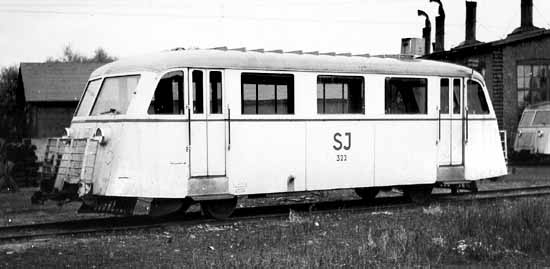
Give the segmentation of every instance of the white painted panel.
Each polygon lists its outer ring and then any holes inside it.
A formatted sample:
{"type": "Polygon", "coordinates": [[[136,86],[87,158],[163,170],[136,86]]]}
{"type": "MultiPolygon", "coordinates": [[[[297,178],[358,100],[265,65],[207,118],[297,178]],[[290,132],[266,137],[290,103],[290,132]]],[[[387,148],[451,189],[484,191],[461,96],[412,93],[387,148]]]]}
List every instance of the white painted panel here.
{"type": "Polygon", "coordinates": [[[389,121],[376,123],[375,138],[376,142],[375,151],[376,156],[375,171],[375,186],[381,186],[423,184],[428,184],[436,182],[437,166],[437,146],[435,142],[437,138],[437,121],[389,121]]]}
{"type": "Polygon", "coordinates": [[[464,163],[463,160],[463,121],[461,120],[459,115],[455,115],[451,123],[451,155],[452,165],[461,165],[464,163]]]}
{"type": "Polygon", "coordinates": [[[162,197],[171,198],[185,197],[187,190],[187,179],[189,174],[188,165],[188,155],[185,150],[187,143],[187,122],[132,122],[130,123],[111,123],[73,124],[73,128],[80,128],[84,129],[101,127],[111,129],[111,135],[107,143],[100,147],[96,160],[96,166],[94,170],[93,180],[94,186],[93,190],[94,194],[104,195],[138,197],[162,197]]]}
{"type": "MultiPolygon", "coordinates": [[[[496,120],[476,120],[472,119],[468,125],[468,133],[469,131],[468,142],[465,148],[465,176],[467,180],[476,180],[502,176],[506,174],[507,170],[501,145],[498,130],[498,126],[496,120]]],[[[476,117],[479,119],[482,117],[476,117]]]]}
{"type": "Polygon", "coordinates": [[[222,121],[208,121],[208,136],[207,134],[208,143],[207,148],[208,146],[208,176],[220,176],[226,174],[226,135],[226,122],[222,121]]]}
{"type": "Polygon", "coordinates": [[[233,121],[231,125],[231,149],[228,153],[227,175],[230,179],[230,183],[236,194],[270,193],[305,190],[305,122],[299,122],[233,121]],[[291,176],[295,178],[293,186],[289,186],[288,180],[291,176]]]}
{"type": "Polygon", "coordinates": [[[440,166],[447,166],[451,164],[451,139],[452,141],[451,133],[452,135],[451,128],[451,122],[449,119],[448,115],[442,115],[442,118],[440,122],[440,140],[438,146],[438,160],[440,166]]]}
{"type": "Polygon", "coordinates": [[[207,165],[208,165],[207,154],[207,125],[206,121],[191,121],[191,142],[190,151],[191,159],[190,157],[191,176],[206,176],[208,172],[207,165]]]}
{"type": "Polygon", "coordinates": [[[373,122],[359,121],[346,122],[330,121],[307,122],[307,189],[312,190],[331,189],[361,187],[369,187],[374,185],[374,135],[373,122]]]}

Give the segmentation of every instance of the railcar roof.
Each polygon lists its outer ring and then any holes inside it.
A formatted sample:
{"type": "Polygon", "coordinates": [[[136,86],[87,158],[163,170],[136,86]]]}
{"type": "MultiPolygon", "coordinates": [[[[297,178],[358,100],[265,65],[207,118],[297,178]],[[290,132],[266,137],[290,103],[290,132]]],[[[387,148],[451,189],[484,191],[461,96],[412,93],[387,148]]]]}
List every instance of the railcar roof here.
{"type": "MultiPolygon", "coordinates": [[[[108,76],[122,73],[143,72],[162,72],[168,69],[184,67],[230,69],[285,71],[304,71],[334,73],[352,73],[406,75],[463,77],[472,75],[472,69],[462,66],[429,60],[384,58],[380,57],[347,56],[318,55],[290,53],[204,49],[196,50],[179,50],[169,51],[123,59],[104,65],[93,72],[91,77],[108,76]]],[[[474,72],[474,78],[483,79],[479,73],[474,72]]]]}

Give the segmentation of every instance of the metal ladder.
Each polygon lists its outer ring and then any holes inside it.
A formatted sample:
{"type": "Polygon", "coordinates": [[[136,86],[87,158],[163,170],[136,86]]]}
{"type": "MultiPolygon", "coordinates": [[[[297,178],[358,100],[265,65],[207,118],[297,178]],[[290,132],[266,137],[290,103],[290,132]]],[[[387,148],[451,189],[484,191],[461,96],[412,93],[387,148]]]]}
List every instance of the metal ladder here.
{"type": "Polygon", "coordinates": [[[94,169],[99,143],[97,140],[90,138],[50,138],[47,143],[44,164],[44,172],[53,176],[55,175],[54,189],[61,191],[65,183],[71,184],[92,185],[94,169]]]}

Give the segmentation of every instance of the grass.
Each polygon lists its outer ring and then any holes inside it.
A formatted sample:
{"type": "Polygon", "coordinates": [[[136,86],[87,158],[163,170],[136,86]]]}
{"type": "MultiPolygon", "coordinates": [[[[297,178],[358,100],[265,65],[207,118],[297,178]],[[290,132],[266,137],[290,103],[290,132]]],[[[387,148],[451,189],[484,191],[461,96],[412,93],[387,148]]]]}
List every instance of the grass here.
{"type": "Polygon", "coordinates": [[[275,221],[271,220],[260,220],[250,223],[237,222],[224,225],[200,225],[189,227],[173,227],[157,230],[107,235],[89,238],[65,238],[42,243],[30,242],[33,246],[17,245],[18,250],[8,255],[4,254],[10,250],[0,245],[0,267],[18,265],[42,266],[113,267],[171,268],[176,267],[202,268],[207,267],[240,268],[272,267],[277,268],[399,267],[426,266],[468,265],[506,267],[531,265],[537,266],[550,264],[550,198],[539,198],[510,201],[499,201],[487,204],[472,203],[460,205],[434,205],[430,207],[398,212],[352,213],[346,212],[312,215],[308,213],[291,212],[287,219],[275,221]]]}

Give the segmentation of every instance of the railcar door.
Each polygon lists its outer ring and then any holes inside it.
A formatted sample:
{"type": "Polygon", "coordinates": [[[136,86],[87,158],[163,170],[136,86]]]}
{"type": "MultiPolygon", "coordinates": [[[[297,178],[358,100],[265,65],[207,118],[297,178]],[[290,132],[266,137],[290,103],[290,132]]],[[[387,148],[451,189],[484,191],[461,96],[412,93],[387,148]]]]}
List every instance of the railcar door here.
{"type": "Polygon", "coordinates": [[[190,95],[189,100],[191,100],[189,117],[190,121],[189,129],[190,141],[190,177],[208,177],[225,176],[226,172],[226,123],[227,111],[223,109],[224,100],[223,81],[223,72],[220,70],[195,69],[190,71],[190,95]]]}
{"type": "Polygon", "coordinates": [[[464,138],[464,92],[463,83],[462,79],[458,79],[454,78],[456,79],[452,79],[452,96],[451,133],[451,166],[464,166],[464,147],[465,143],[464,138]]]}
{"type": "Polygon", "coordinates": [[[440,96],[439,119],[439,154],[438,158],[439,162],[438,179],[440,181],[464,180],[464,93],[462,79],[458,78],[442,78],[440,81],[440,96]]]}

